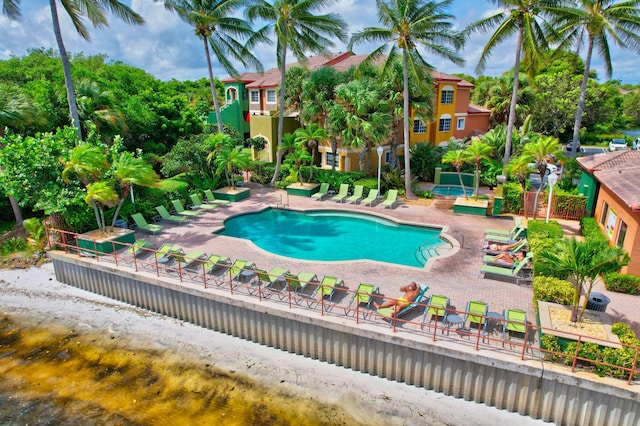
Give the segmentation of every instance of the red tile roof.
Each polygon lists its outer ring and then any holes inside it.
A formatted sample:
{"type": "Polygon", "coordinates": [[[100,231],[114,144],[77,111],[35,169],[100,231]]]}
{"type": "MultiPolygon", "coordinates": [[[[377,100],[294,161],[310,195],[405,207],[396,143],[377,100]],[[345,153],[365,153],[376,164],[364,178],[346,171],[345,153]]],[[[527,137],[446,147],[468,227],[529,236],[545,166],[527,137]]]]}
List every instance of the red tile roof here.
{"type": "MultiPolygon", "coordinates": [[[[367,56],[366,54],[356,55],[351,52],[341,52],[317,55],[307,58],[303,63],[297,62],[287,64],[287,69],[296,66],[303,66],[311,71],[325,66],[330,66],[339,71],[346,71],[353,67],[358,66],[367,56]]],[[[278,68],[273,68],[261,73],[244,73],[236,78],[230,77],[222,79],[222,83],[231,83],[237,81],[244,82],[249,89],[278,87],[280,80],[280,72],[278,68]]],[[[472,88],[473,84],[459,77],[438,71],[433,71],[432,76],[435,82],[448,82],[455,84],[459,87],[472,88]]],[[[382,55],[377,62],[380,63],[385,59],[382,55]]],[[[479,113],[483,107],[476,107],[479,113]]]]}
{"type": "Polygon", "coordinates": [[[608,189],[619,198],[637,214],[640,214],[640,191],[638,191],[636,186],[640,179],[640,151],[630,150],[624,150],[591,155],[578,158],[578,162],[584,169],[593,174],[600,184],[608,189]]]}

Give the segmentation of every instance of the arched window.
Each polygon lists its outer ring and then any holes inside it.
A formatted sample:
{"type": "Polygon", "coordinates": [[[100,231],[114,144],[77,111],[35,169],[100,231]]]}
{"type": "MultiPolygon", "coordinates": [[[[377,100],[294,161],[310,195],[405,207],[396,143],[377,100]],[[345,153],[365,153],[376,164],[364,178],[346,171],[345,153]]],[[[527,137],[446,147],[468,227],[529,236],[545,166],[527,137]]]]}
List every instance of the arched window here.
{"type": "Polygon", "coordinates": [[[451,129],[451,124],[452,118],[450,114],[444,114],[440,116],[439,123],[438,131],[441,132],[449,132],[451,129]]]}
{"type": "Polygon", "coordinates": [[[453,103],[453,99],[454,89],[452,86],[447,85],[442,88],[441,95],[441,104],[451,104],[453,103]]]}
{"type": "Polygon", "coordinates": [[[227,98],[229,102],[233,102],[237,100],[238,98],[237,90],[234,88],[229,88],[227,92],[227,98]]]}

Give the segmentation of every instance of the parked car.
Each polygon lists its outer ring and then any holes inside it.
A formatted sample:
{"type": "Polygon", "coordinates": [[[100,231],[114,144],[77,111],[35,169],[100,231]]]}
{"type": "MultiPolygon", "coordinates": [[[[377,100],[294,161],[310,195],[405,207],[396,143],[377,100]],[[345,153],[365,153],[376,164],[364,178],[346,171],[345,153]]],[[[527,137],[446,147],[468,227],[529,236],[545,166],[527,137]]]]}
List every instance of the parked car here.
{"type": "MultiPolygon", "coordinates": [[[[573,142],[572,141],[568,141],[566,145],[566,151],[572,151],[572,146],[573,142]]],[[[580,141],[577,141],[576,151],[578,152],[582,152],[581,145],[580,141]]]]}
{"type": "Polygon", "coordinates": [[[624,150],[628,149],[627,143],[626,143],[625,139],[617,138],[615,138],[610,141],[609,146],[609,151],[613,151],[624,150]]]}
{"type": "Polygon", "coordinates": [[[633,150],[637,150],[640,149],[640,138],[636,138],[632,143],[632,148],[633,150]]]}
{"type": "MultiPolygon", "coordinates": [[[[532,171],[529,176],[529,182],[531,187],[537,190],[540,186],[541,183],[540,178],[540,174],[538,173],[534,163],[527,164],[532,171]]],[[[557,166],[553,164],[548,163],[546,167],[546,171],[542,182],[543,188],[546,187],[547,183],[548,176],[552,173],[558,175],[559,175],[557,166]]]]}

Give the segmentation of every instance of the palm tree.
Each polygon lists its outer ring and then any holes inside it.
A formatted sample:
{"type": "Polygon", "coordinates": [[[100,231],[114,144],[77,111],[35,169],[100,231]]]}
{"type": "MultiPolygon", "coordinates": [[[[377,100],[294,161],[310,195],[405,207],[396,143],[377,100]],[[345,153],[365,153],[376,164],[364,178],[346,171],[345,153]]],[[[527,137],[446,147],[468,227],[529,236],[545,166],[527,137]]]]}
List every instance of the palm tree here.
{"type": "Polygon", "coordinates": [[[468,199],[468,197],[463,181],[461,173],[461,169],[463,165],[467,162],[469,157],[465,155],[464,150],[453,150],[447,152],[442,158],[442,163],[447,164],[452,164],[458,174],[460,185],[464,193],[465,199],[468,199]]]}
{"type": "Polygon", "coordinates": [[[17,19],[21,16],[20,7],[20,0],[2,0],[2,13],[7,16],[11,19],[17,19]]]}
{"type": "Polygon", "coordinates": [[[378,20],[383,27],[368,27],[353,35],[348,47],[350,51],[354,45],[365,42],[381,42],[385,43],[368,55],[363,65],[372,64],[382,55],[386,45],[391,45],[382,68],[383,75],[387,75],[398,55],[400,49],[402,53],[404,99],[403,107],[405,174],[405,196],[409,199],[415,198],[411,188],[410,154],[409,137],[409,76],[420,92],[426,92],[422,86],[426,75],[432,68],[425,60],[418,50],[420,48],[458,64],[463,64],[462,60],[451,47],[457,49],[463,45],[463,37],[453,30],[453,25],[451,21],[454,17],[444,12],[454,0],[445,0],[441,2],[418,0],[376,0],[378,11],[378,20]]]}
{"type": "Polygon", "coordinates": [[[117,193],[109,182],[105,181],[92,182],[86,187],[87,193],[84,200],[87,204],[93,208],[98,226],[99,230],[106,231],[106,223],[104,213],[104,207],[112,207],[118,204],[119,197],[117,193]]]}
{"type": "Polygon", "coordinates": [[[557,138],[549,136],[541,136],[524,145],[522,156],[529,163],[534,163],[534,166],[540,174],[540,185],[537,190],[534,205],[534,218],[537,210],[539,195],[543,188],[544,177],[548,173],[547,166],[551,158],[563,159],[562,147],[557,138]]]}
{"type": "Polygon", "coordinates": [[[287,154],[286,158],[292,162],[297,172],[298,178],[299,183],[305,183],[301,172],[301,168],[303,164],[309,163],[312,161],[312,157],[308,151],[306,143],[302,141],[295,143],[295,150],[287,154]]]}
{"type": "Polygon", "coordinates": [[[114,170],[113,176],[118,182],[120,186],[120,192],[118,204],[114,214],[111,226],[113,227],[123,204],[129,195],[132,195],[133,185],[137,185],[147,187],[157,187],[159,183],[160,179],[150,164],[140,157],[135,157],[131,152],[122,152],[112,166],[114,170]]]}
{"type": "Polygon", "coordinates": [[[610,272],[618,271],[629,262],[629,256],[623,250],[616,246],[610,246],[606,243],[593,240],[578,241],[574,238],[560,240],[551,250],[544,250],[537,254],[542,265],[553,270],[559,274],[571,278],[574,286],[574,297],[572,307],[571,322],[577,322],[581,320],[592,289],[598,276],[610,272]],[[585,301],[582,310],[580,310],[580,299],[583,292],[585,293],[585,301]],[[586,283],[588,289],[584,289],[586,283]]]}
{"type": "Polygon", "coordinates": [[[309,123],[306,127],[297,129],[294,134],[296,143],[301,143],[303,144],[311,149],[311,155],[309,162],[311,163],[309,180],[312,180],[313,174],[313,169],[318,142],[327,138],[327,133],[324,128],[315,123],[309,123]]]}
{"type": "MultiPolygon", "coordinates": [[[[64,9],[69,16],[78,34],[89,42],[91,37],[83,22],[83,18],[88,18],[95,27],[101,27],[108,26],[107,11],[128,23],[140,25],[144,23],[143,18],[129,7],[118,0],[59,0],[64,9]]],[[[57,7],[57,0],[49,0],[50,7],[55,35],[63,67],[68,104],[72,122],[77,130],[79,141],[83,138],[77,106],[69,60],[61,33],[57,7]]]]}
{"type": "Polygon", "coordinates": [[[493,151],[493,147],[477,138],[474,138],[471,144],[464,149],[464,155],[467,157],[467,161],[472,162],[475,166],[475,187],[474,194],[477,199],[479,194],[480,174],[480,167],[482,160],[489,159],[493,151]]]}
{"type": "Polygon", "coordinates": [[[63,162],[65,167],[62,172],[62,179],[68,182],[71,175],[75,175],[80,181],[85,186],[98,181],[101,175],[110,167],[106,156],[101,148],[87,143],[81,143],[72,149],[68,160],[63,162]]]}
{"type": "Polygon", "coordinates": [[[207,157],[207,162],[214,165],[217,173],[224,172],[228,185],[235,189],[235,180],[233,176],[234,171],[244,170],[248,169],[251,163],[251,158],[249,153],[247,153],[241,145],[236,145],[236,141],[229,135],[221,133],[217,133],[212,137],[214,148],[207,157]]]}
{"type": "Polygon", "coordinates": [[[524,197],[523,198],[523,209],[526,217],[528,213],[527,206],[527,201],[528,199],[526,189],[527,180],[527,176],[530,174],[529,159],[521,155],[512,158],[508,165],[504,168],[504,172],[508,175],[513,176],[517,179],[521,186],[524,197]]]}
{"type": "Polygon", "coordinates": [[[586,42],[586,55],[578,107],[575,119],[571,155],[575,155],[578,143],[583,111],[584,113],[587,86],[594,47],[604,61],[607,76],[611,77],[612,69],[609,39],[613,39],[618,46],[631,49],[636,53],[640,53],[640,1],[632,0],[616,3],[612,0],[577,0],[576,2],[568,3],[554,9],[555,17],[554,24],[558,32],[563,39],[561,46],[572,45],[579,48],[586,42]]]}
{"type": "Polygon", "coordinates": [[[529,74],[533,75],[540,60],[541,53],[547,49],[548,45],[542,25],[539,20],[549,9],[553,2],[538,0],[493,0],[502,9],[490,16],[482,19],[469,25],[464,32],[467,36],[477,32],[484,32],[496,28],[483,50],[479,61],[476,67],[476,72],[481,73],[489,57],[498,45],[517,33],[513,81],[513,87],[509,112],[504,158],[505,168],[509,162],[511,154],[512,134],[515,126],[519,84],[519,76],[521,61],[529,74]]]}
{"type": "MultiPolygon", "coordinates": [[[[253,65],[258,71],[262,71],[262,65],[250,50],[253,45],[242,45],[236,37],[250,38],[256,35],[251,26],[247,21],[233,16],[236,11],[245,4],[247,0],[164,0],[165,8],[176,12],[185,22],[194,27],[195,35],[203,41],[208,70],[210,84],[218,127],[222,132],[223,126],[211,61],[210,49],[212,50],[217,60],[229,74],[234,76],[239,74],[229,58],[235,59],[244,66],[253,65]]],[[[253,37],[252,43],[263,41],[260,37],[253,37]]]]}
{"type": "MultiPolygon", "coordinates": [[[[9,128],[37,122],[39,121],[39,116],[36,108],[33,103],[29,101],[23,92],[17,88],[13,88],[0,84],[0,138],[4,137],[5,133],[5,128],[9,128]]],[[[8,197],[16,222],[15,226],[18,227],[23,224],[23,218],[21,210],[17,200],[13,197],[8,197]]],[[[2,141],[0,141],[0,149],[4,148],[2,141]]],[[[5,3],[3,10],[7,8],[5,3]]],[[[11,11],[11,4],[9,8],[11,11]]]]}
{"type": "MultiPolygon", "coordinates": [[[[298,61],[303,61],[308,53],[321,53],[334,44],[329,38],[335,37],[342,41],[346,39],[346,23],[336,14],[315,15],[314,12],[332,4],[336,0],[274,0],[272,4],[264,0],[258,0],[258,3],[248,7],[246,11],[247,18],[252,22],[258,19],[268,22],[265,26],[257,32],[260,37],[272,32],[275,34],[277,63],[280,70],[281,79],[280,86],[278,132],[277,146],[281,145],[283,134],[283,124],[285,109],[285,81],[287,53],[290,48],[298,61]]],[[[282,153],[279,149],[276,154],[276,167],[271,181],[271,185],[275,184],[280,172],[280,168],[282,160],[282,153]]]]}

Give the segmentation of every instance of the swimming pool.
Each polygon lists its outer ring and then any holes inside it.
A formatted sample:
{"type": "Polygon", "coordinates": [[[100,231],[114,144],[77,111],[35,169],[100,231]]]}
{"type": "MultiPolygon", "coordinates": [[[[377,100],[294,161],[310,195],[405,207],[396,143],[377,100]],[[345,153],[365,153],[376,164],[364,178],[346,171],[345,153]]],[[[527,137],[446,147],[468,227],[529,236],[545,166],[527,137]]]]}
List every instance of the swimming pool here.
{"type": "Polygon", "coordinates": [[[452,246],[440,238],[441,229],[408,225],[401,225],[386,219],[371,215],[331,210],[303,212],[274,209],[267,209],[260,212],[243,214],[227,219],[224,223],[225,228],[215,233],[222,235],[251,240],[258,247],[275,254],[299,259],[323,261],[339,261],[367,259],[423,268],[428,258],[438,255],[437,249],[452,246]]]}
{"type": "MultiPolygon", "coordinates": [[[[464,192],[462,187],[458,185],[437,185],[430,191],[434,194],[446,196],[463,196],[464,192]]],[[[465,188],[467,195],[473,195],[473,188],[465,188]]]]}

